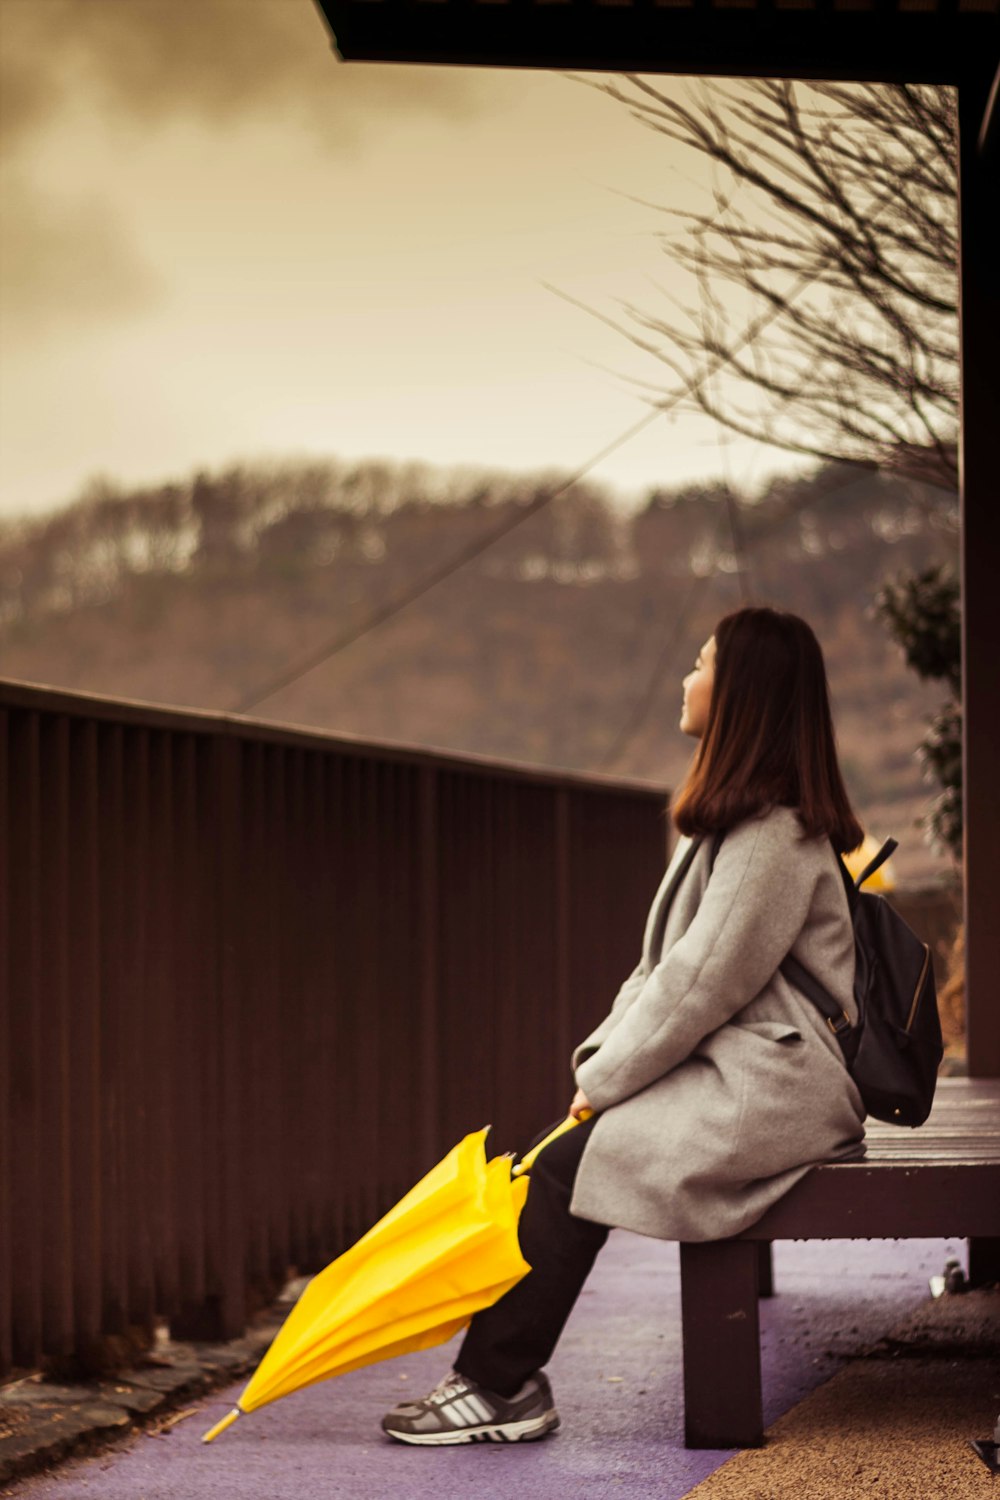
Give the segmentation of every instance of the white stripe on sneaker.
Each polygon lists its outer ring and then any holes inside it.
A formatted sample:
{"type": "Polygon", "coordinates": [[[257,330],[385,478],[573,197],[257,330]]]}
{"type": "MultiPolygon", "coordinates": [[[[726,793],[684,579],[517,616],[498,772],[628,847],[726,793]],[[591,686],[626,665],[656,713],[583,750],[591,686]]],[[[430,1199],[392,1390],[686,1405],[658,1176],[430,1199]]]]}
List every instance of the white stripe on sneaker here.
{"type": "MultiPolygon", "coordinates": [[[[495,1425],[488,1432],[488,1436],[492,1441],[515,1442],[539,1438],[558,1427],[560,1421],[553,1410],[542,1417],[495,1425]]],[[[403,1442],[418,1445],[450,1445],[467,1444],[477,1441],[476,1435],[468,1430],[459,1428],[448,1431],[418,1433],[388,1428],[387,1432],[390,1437],[403,1442]]]]}
{"type": "Polygon", "coordinates": [[[477,1425],[482,1419],[479,1413],[472,1405],[468,1397],[462,1396],[448,1403],[450,1410],[454,1413],[464,1422],[470,1425],[477,1425]]]}
{"type": "Polygon", "coordinates": [[[478,1421],[486,1423],[492,1421],[494,1414],[478,1394],[470,1391],[464,1399],[465,1404],[473,1409],[478,1421]]]}

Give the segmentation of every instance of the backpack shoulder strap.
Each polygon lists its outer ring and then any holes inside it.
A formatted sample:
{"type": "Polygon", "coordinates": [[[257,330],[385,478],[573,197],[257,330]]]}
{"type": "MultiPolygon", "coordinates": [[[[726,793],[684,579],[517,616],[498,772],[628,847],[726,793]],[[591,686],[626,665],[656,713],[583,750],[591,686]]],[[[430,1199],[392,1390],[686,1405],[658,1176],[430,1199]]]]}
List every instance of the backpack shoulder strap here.
{"type": "Polygon", "coordinates": [[[779,967],[784,977],[809,999],[825,1018],[849,1061],[857,1042],[854,1026],[843,1008],[830,993],[801,962],[789,953],[779,967]]]}
{"type": "MultiPolygon", "coordinates": [[[[858,1038],[854,1027],[843,1008],[815,976],[789,952],[778,968],[785,978],[810,1000],[824,1017],[837,1039],[849,1063],[857,1047],[858,1038]]],[[[849,906],[852,912],[858,896],[858,890],[839,852],[831,841],[848,897],[849,906]]],[[[725,835],[725,829],[713,834],[710,852],[710,871],[714,864],[725,835]]],[[[893,851],[889,849],[881,852],[874,869],[893,851]]],[[[888,841],[895,848],[894,841],[888,841]]],[[[866,876],[873,871],[867,870],[866,876]]]]}
{"type": "Polygon", "coordinates": [[[842,855],[831,838],[830,842],[842,880],[847,897],[849,909],[853,913],[858,894],[858,889],[849,871],[842,855]]]}
{"type": "Polygon", "coordinates": [[[888,859],[898,846],[898,842],[892,838],[887,838],[877,853],[865,867],[854,883],[859,892],[864,884],[882,865],[888,859]]]}
{"type": "Polygon", "coordinates": [[[876,854],[863,869],[856,879],[851,876],[843,857],[831,838],[831,843],[844,884],[850,909],[853,914],[858,897],[865,883],[886,861],[898,847],[898,842],[892,838],[887,838],[876,854]]]}

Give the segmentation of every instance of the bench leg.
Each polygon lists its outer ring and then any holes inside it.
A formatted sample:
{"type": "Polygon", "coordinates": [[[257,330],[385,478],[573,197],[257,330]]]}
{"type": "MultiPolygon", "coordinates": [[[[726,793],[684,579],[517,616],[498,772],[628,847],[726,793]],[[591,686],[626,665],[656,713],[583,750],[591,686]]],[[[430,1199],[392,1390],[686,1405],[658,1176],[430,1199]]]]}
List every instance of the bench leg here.
{"type": "Polygon", "coordinates": [[[730,1240],[680,1244],[685,1427],[685,1445],[690,1448],[720,1448],[760,1446],[763,1436],[758,1309],[758,1249],[752,1240],[730,1240]]]}
{"type": "Polygon", "coordinates": [[[758,1265],[758,1296],[763,1297],[770,1297],[774,1295],[772,1249],[772,1245],[770,1241],[757,1241],[758,1265]]]}
{"type": "Polygon", "coordinates": [[[968,1239],[968,1286],[977,1287],[1000,1282],[1000,1237],[978,1237],[968,1239]]]}

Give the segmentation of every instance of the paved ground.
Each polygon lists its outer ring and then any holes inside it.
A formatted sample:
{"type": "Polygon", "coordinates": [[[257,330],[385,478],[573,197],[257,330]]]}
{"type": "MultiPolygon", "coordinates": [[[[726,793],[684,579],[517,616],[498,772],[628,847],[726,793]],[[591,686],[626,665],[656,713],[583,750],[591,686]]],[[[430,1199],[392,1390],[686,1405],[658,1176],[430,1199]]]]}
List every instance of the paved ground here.
{"type": "MultiPolygon", "coordinates": [[[[27,1480],[9,1492],[36,1500],[204,1500],[274,1500],[343,1497],[347,1500],[467,1500],[509,1500],[530,1485],[532,1500],[602,1500],[615,1496],[677,1500],[699,1485],[728,1482],[726,1463],[781,1459],[786,1435],[758,1454],[687,1451],[682,1444],[678,1248],[618,1231],[611,1236],[549,1368],[563,1422],[560,1432],[539,1444],[418,1451],[384,1439],[377,1424],[402,1391],[423,1393],[449,1365],[448,1347],[361,1370],[246,1415],[208,1447],[201,1434],[233,1405],[245,1382],[214,1394],[162,1435],[134,1434],[118,1452],[69,1462],[56,1472],[27,1480]]],[[[765,1421],[769,1426],[842,1368],[847,1356],[872,1343],[926,1301],[928,1279],[960,1245],[937,1241],[793,1243],[775,1245],[776,1298],[762,1303],[765,1421]]],[[[995,1382],[984,1359],[976,1358],[958,1406],[948,1406],[941,1418],[958,1446],[979,1433],[995,1382]],[[990,1388],[975,1409],[970,1394],[985,1384],[990,1388]]],[[[717,1494],[751,1500],[787,1495],[812,1500],[792,1470],[757,1470],[717,1494]]],[[[847,1487],[816,1489],[815,1495],[930,1498],[931,1491],[883,1489],[870,1471],[839,1475],[847,1487]]],[[[837,1403],[832,1414],[821,1406],[818,1430],[828,1454],[840,1424],[837,1403]]],[[[842,1425],[871,1420],[872,1391],[855,1401],[842,1425]]],[[[935,1388],[931,1367],[913,1409],[916,1425],[925,1424],[927,1395],[935,1388]]],[[[894,1444],[881,1442],[878,1473],[892,1476],[894,1444]]],[[[895,1403],[905,1434],[910,1407],[905,1392],[895,1403]]],[[[977,1495],[993,1481],[970,1468],[977,1495]]],[[[795,1440],[809,1447],[809,1421],[795,1440]]]]}

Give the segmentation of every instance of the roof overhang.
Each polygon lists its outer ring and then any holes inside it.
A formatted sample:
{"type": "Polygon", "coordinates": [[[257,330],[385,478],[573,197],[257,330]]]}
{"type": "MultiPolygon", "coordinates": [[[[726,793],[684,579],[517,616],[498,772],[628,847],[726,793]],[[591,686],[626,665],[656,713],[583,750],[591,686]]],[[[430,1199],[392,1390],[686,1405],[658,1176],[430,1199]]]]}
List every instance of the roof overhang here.
{"type": "Polygon", "coordinates": [[[957,83],[965,70],[1000,58],[1000,0],[315,0],[329,27],[335,50],[343,60],[568,70],[897,82],[957,83]]]}

